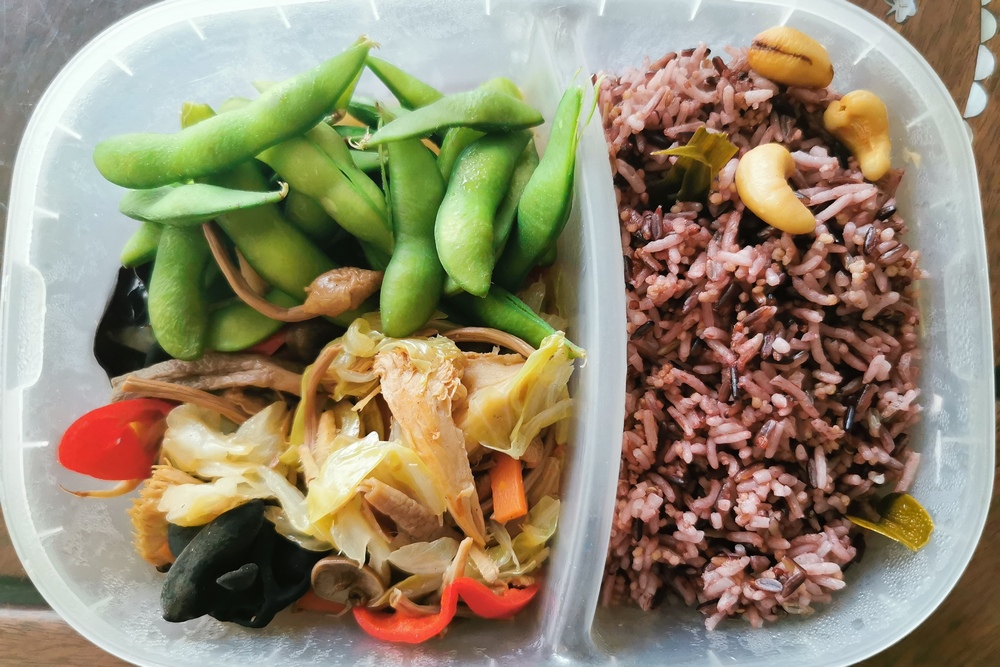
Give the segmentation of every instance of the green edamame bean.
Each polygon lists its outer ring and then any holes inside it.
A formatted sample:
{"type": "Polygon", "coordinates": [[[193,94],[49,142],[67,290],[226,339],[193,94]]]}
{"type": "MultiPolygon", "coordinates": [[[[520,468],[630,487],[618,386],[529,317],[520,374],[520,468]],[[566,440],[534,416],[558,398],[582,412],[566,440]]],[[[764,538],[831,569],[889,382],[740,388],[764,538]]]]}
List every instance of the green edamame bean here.
{"type": "Polygon", "coordinates": [[[543,267],[548,267],[554,264],[557,259],[558,251],[557,244],[553,243],[539,258],[537,265],[543,267]]]}
{"type": "Polygon", "coordinates": [[[515,164],[530,138],[528,131],[502,134],[488,134],[472,143],[461,155],[450,180],[435,222],[435,240],[439,258],[446,271],[463,290],[483,298],[488,292],[495,261],[493,243],[494,234],[493,225],[498,206],[506,193],[515,164]]]}
{"type": "Polygon", "coordinates": [[[312,141],[326,154],[368,200],[370,204],[384,216],[388,215],[384,193],[374,181],[362,170],[358,168],[352,157],[351,152],[346,143],[334,129],[325,124],[319,124],[306,133],[306,138],[312,141]]]}
{"type": "Polygon", "coordinates": [[[360,68],[352,81],[337,100],[332,110],[333,111],[338,111],[347,108],[354,95],[357,85],[364,73],[364,68],[360,68]]]}
{"type": "MultiPolygon", "coordinates": [[[[383,216],[387,215],[384,195],[380,188],[361,170],[354,163],[351,157],[349,149],[344,139],[327,123],[321,122],[306,132],[304,136],[318,146],[336,165],[368,200],[383,216]]],[[[258,81],[255,85],[259,91],[264,92],[275,84],[258,81]]]]}
{"type": "Polygon", "coordinates": [[[278,191],[255,192],[233,189],[202,183],[169,185],[149,190],[134,190],[125,194],[119,205],[120,212],[129,217],[144,222],[150,222],[178,226],[196,226],[213,219],[225,213],[280,202],[289,191],[286,185],[278,191]]]}
{"type": "Polygon", "coordinates": [[[386,146],[390,203],[396,243],[395,250],[386,269],[381,289],[381,317],[384,334],[393,337],[405,337],[422,327],[430,318],[436,309],[445,274],[436,252],[434,236],[435,221],[445,190],[445,184],[437,169],[433,153],[417,138],[391,143],[386,146]]]}
{"type": "Polygon", "coordinates": [[[533,140],[531,140],[520,155],[512,173],[507,192],[505,196],[497,210],[494,227],[494,242],[493,246],[495,258],[499,259],[507,243],[513,229],[519,201],[523,192],[539,163],[539,156],[533,140]]]}
{"type": "Polygon", "coordinates": [[[284,201],[284,210],[285,217],[311,240],[323,246],[343,232],[339,226],[326,212],[320,204],[313,199],[295,190],[290,190],[284,201]]]}
{"type": "Polygon", "coordinates": [[[434,88],[386,61],[376,57],[369,55],[366,62],[368,68],[389,90],[393,94],[403,107],[410,109],[416,109],[432,103],[442,98],[443,94],[434,88]]]}
{"type": "MultiPolygon", "coordinates": [[[[276,205],[249,211],[239,211],[220,216],[218,223],[241,252],[249,263],[267,283],[302,301],[305,299],[304,289],[319,275],[334,268],[334,263],[283,217],[276,205]]],[[[212,179],[218,182],[238,184],[245,186],[266,187],[266,181],[256,166],[251,163],[246,163],[226,173],[217,175],[212,179]]]]}
{"type": "Polygon", "coordinates": [[[342,125],[338,124],[331,127],[343,138],[348,141],[359,141],[368,134],[370,133],[370,128],[351,125],[342,125]]]}
{"type": "MultiPolygon", "coordinates": [[[[446,180],[450,178],[454,165],[462,151],[475,140],[481,137],[484,133],[468,127],[456,127],[447,131],[442,141],[437,159],[440,171],[446,180]]],[[[520,90],[508,77],[497,77],[480,84],[479,89],[493,91],[508,94],[520,100],[522,96],[520,90]]]]}
{"type": "MultiPolygon", "coordinates": [[[[493,250],[495,259],[499,259],[502,254],[514,224],[518,202],[525,186],[538,164],[539,160],[538,154],[532,139],[522,152],[513,170],[506,194],[498,207],[494,220],[493,250]]],[[[451,296],[459,293],[463,289],[449,276],[446,280],[444,290],[445,295],[451,296]]]]}
{"type": "Polygon", "coordinates": [[[377,127],[380,118],[377,104],[375,100],[371,98],[359,96],[355,96],[346,107],[347,112],[354,118],[361,123],[370,127],[377,127]]]}
{"type": "MultiPolygon", "coordinates": [[[[335,268],[335,264],[297,229],[285,219],[276,205],[266,205],[255,209],[231,212],[218,218],[218,223],[251,265],[267,283],[304,302],[304,290],[319,275],[335,268]]],[[[249,191],[267,190],[267,181],[253,161],[248,161],[231,170],[211,177],[212,183],[249,191]]],[[[189,105],[182,116],[192,123],[215,113],[206,105],[189,105]]]]}
{"type": "Polygon", "coordinates": [[[242,109],[214,117],[173,134],[139,133],[116,136],[99,143],[94,152],[94,163],[105,178],[118,185],[131,188],[150,188],[200,177],[228,169],[252,158],[263,150],[284,140],[301,134],[322,120],[357,75],[373,42],[363,37],[358,43],[316,67],[275,86],[242,109]]]}
{"type": "Polygon", "coordinates": [[[209,248],[200,228],[165,226],[162,232],[149,284],[148,308],[151,326],[157,342],[170,356],[184,360],[198,359],[203,352],[207,320],[207,308],[202,286],[202,277],[205,265],[210,256],[209,248]]]}
{"type": "MultiPolygon", "coordinates": [[[[555,329],[533,311],[516,296],[494,284],[485,298],[480,298],[467,294],[461,294],[451,297],[448,301],[451,306],[455,307],[478,324],[504,331],[520,338],[537,349],[545,337],[555,333],[555,329]]],[[[577,346],[566,340],[574,359],[583,356],[583,351],[577,346]]]]}
{"type": "Polygon", "coordinates": [[[364,151],[350,150],[351,159],[358,168],[367,173],[376,172],[380,171],[382,163],[378,153],[373,151],[364,151]]]}
{"type": "Polygon", "coordinates": [[[295,189],[315,199],[338,224],[348,232],[388,257],[393,249],[393,239],[386,216],[369,200],[316,144],[304,138],[294,138],[266,150],[259,157],[295,189]]]}
{"type": "Polygon", "coordinates": [[[496,282],[508,289],[518,289],[528,274],[548,248],[555,244],[568,219],[572,205],[576,154],[579,137],[578,127],[582,106],[583,89],[572,85],[565,91],[555,114],[549,142],[541,161],[525,188],[518,205],[517,222],[505,251],[497,265],[496,282]]]}
{"type": "MultiPolygon", "coordinates": [[[[223,352],[233,352],[243,350],[261,342],[278,331],[285,324],[267,317],[240,300],[235,299],[212,312],[209,318],[206,334],[205,345],[207,349],[223,352]]],[[[301,302],[278,290],[270,290],[265,299],[275,305],[286,308],[294,307],[301,302]]]]}
{"type": "Polygon", "coordinates": [[[443,129],[462,126],[485,132],[503,132],[526,129],[544,122],[540,113],[519,99],[500,92],[479,88],[472,91],[446,96],[433,103],[401,116],[379,129],[368,141],[366,145],[374,146],[382,143],[430,135],[443,129]]]}
{"type": "Polygon", "coordinates": [[[136,232],[130,237],[122,251],[120,257],[122,266],[129,268],[137,267],[154,259],[162,231],[162,226],[152,222],[144,222],[136,232]]]}

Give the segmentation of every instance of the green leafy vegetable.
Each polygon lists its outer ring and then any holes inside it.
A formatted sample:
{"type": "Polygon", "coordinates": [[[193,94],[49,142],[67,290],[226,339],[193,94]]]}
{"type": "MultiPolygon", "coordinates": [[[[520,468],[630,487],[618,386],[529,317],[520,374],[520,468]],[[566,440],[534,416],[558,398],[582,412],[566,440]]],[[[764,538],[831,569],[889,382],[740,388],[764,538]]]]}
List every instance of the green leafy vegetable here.
{"type": "Polygon", "coordinates": [[[659,182],[654,182],[650,187],[651,202],[666,206],[676,201],[704,201],[708,194],[712,181],[719,172],[738,152],[738,148],[729,141],[725,134],[710,133],[703,126],[696,131],[687,145],[652,153],[678,157],[676,162],[659,182]]]}

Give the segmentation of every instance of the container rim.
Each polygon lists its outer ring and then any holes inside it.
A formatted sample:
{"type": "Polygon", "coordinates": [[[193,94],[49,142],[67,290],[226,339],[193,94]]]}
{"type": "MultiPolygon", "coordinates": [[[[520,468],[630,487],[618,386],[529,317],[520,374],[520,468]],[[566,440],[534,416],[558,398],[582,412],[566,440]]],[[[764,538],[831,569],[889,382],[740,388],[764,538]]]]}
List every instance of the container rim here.
{"type": "MultiPolygon", "coordinates": [[[[31,189],[37,184],[45,152],[28,150],[34,144],[47,144],[64,108],[59,99],[73,98],[109,59],[128,46],[176,21],[219,14],[287,5],[318,4],[331,0],[166,0],[132,13],[102,31],[71,58],[45,90],[29,120],[16,155],[11,185],[0,300],[0,336],[5,350],[10,330],[11,266],[27,259],[30,240],[27,235],[15,235],[11,221],[30,215],[31,189]]],[[[959,111],[939,76],[911,44],[870,13],[840,0],[734,0],[741,3],[787,7],[784,23],[798,11],[832,22],[846,17],[864,27],[867,38],[878,37],[879,47],[900,58],[895,63],[906,62],[907,79],[929,93],[928,112],[944,128],[965,137],[966,130],[959,111]]],[[[60,598],[66,587],[54,569],[37,534],[24,533],[24,523],[9,521],[11,540],[17,554],[40,593],[71,627],[97,646],[126,661],[168,667],[171,663],[135,655],[131,645],[97,637],[96,629],[104,620],[83,622],[90,610],[75,597],[60,598]]],[[[954,566],[944,575],[939,597],[921,606],[907,623],[898,627],[879,648],[843,652],[836,664],[847,664],[866,659],[896,643],[924,622],[950,593],[970,562],[983,530],[989,509],[988,497],[993,485],[994,467],[990,464],[978,472],[984,495],[975,510],[975,529],[963,536],[954,566]]],[[[24,481],[15,474],[21,458],[17,418],[0,425],[0,504],[5,508],[26,516],[30,514],[24,481]]],[[[966,183],[963,197],[978,200],[976,254],[982,266],[987,266],[982,204],[978,182],[966,183]]],[[[0,413],[20,415],[23,405],[22,389],[14,387],[0,391],[0,413]]],[[[976,170],[970,142],[954,148],[972,172],[976,170]]],[[[992,358],[992,334],[987,317],[980,333],[992,358]]],[[[979,289],[980,312],[990,314],[991,308],[987,290],[979,289]]],[[[989,462],[994,462],[995,431],[990,429],[986,443],[989,462]]],[[[516,4],[522,9],[541,8],[548,3],[522,0],[516,4]]],[[[0,378],[7,378],[7,356],[0,353],[0,378]]],[[[615,5],[614,0],[600,0],[600,14],[615,5]]],[[[995,383],[991,373],[986,388],[992,397],[995,383]]],[[[697,12],[702,0],[692,0],[697,12]]],[[[377,16],[377,0],[370,0],[377,16]]]]}

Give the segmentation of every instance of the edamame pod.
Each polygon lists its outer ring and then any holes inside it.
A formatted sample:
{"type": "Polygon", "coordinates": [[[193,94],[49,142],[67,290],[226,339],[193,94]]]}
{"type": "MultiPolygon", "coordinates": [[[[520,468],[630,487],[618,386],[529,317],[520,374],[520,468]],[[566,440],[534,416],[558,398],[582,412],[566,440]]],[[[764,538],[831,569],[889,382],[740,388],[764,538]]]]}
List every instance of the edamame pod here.
{"type": "Polygon", "coordinates": [[[154,259],[162,230],[162,226],[152,222],[144,222],[128,240],[120,255],[121,265],[127,268],[132,268],[149,262],[154,259]]]}
{"type": "Polygon", "coordinates": [[[346,109],[353,97],[358,83],[364,73],[364,68],[362,67],[356,74],[352,81],[340,96],[333,107],[330,111],[336,111],[346,109]]]}
{"type": "MultiPolygon", "coordinates": [[[[319,275],[335,268],[335,264],[297,229],[287,221],[276,205],[267,205],[250,210],[232,212],[217,219],[219,224],[254,269],[269,284],[302,302],[305,298],[305,289],[319,275]]],[[[211,177],[212,182],[218,185],[252,191],[267,190],[267,182],[254,162],[248,161],[231,170],[211,177]]],[[[202,104],[186,104],[182,117],[187,122],[197,122],[214,114],[211,108],[202,104]]]]}
{"type": "Polygon", "coordinates": [[[382,143],[429,135],[447,128],[462,126],[485,132],[505,132],[524,129],[543,123],[543,119],[540,113],[522,101],[510,95],[481,88],[472,91],[446,96],[431,104],[401,116],[381,128],[368,140],[367,145],[374,146],[382,143]]]}
{"type": "Polygon", "coordinates": [[[381,160],[378,153],[373,151],[364,151],[350,150],[352,160],[357,167],[366,173],[379,172],[381,168],[381,160]]]}
{"type": "MultiPolygon", "coordinates": [[[[494,220],[493,250],[495,259],[499,259],[502,254],[514,224],[518,202],[525,186],[540,161],[533,140],[526,146],[514,168],[507,191],[497,210],[494,220]]],[[[450,276],[445,280],[444,295],[453,296],[463,290],[450,276]]]]}
{"type": "Polygon", "coordinates": [[[293,188],[315,199],[340,226],[360,240],[366,242],[387,257],[393,252],[393,240],[387,219],[316,144],[304,138],[294,138],[266,150],[259,157],[293,188]]]}
{"type": "Polygon", "coordinates": [[[352,125],[346,125],[339,124],[331,126],[343,139],[350,141],[360,141],[364,136],[370,132],[369,128],[352,125]]]}
{"type": "Polygon", "coordinates": [[[362,170],[358,168],[352,157],[351,152],[346,143],[334,129],[324,123],[316,126],[306,133],[306,138],[314,142],[336,165],[368,200],[371,205],[387,219],[388,213],[384,194],[377,184],[362,170]]]}
{"type": "Polygon", "coordinates": [[[445,191],[445,184],[436,167],[434,155],[418,138],[390,143],[386,146],[390,195],[389,199],[396,241],[396,248],[386,269],[381,289],[381,317],[384,334],[393,337],[404,337],[412,334],[427,322],[435,311],[445,274],[437,255],[434,238],[435,219],[445,191]]]}
{"type": "Polygon", "coordinates": [[[553,243],[539,258],[537,265],[543,267],[548,267],[555,263],[557,257],[558,247],[556,243],[553,243]]]}
{"type": "MultiPolygon", "coordinates": [[[[267,317],[239,299],[235,299],[211,313],[207,329],[205,345],[207,349],[223,352],[233,352],[243,350],[259,343],[278,331],[285,323],[267,317]]],[[[285,308],[291,308],[302,303],[281,291],[272,289],[265,298],[273,304],[285,308]]]]}
{"type": "MultiPolygon", "coordinates": [[[[380,212],[383,216],[387,215],[384,195],[380,188],[361,170],[355,165],[345,140],[327,123],[321,122],[306,132],[304,136],[318,146],[336,165],[368,200],[370,204],[380,212]]],[[[259,91],[264,92],[270,89],[275,84],[264,82],[256,82],[255,86],[259,91]]]]}
{"type": "Polygon", "coordinates": [[[518,204],[517,222],[505,251],[497,265],[496,282],[507,289],[519,289],[528,274],[548,248],[555,244],[568,219],[572,205],[574,177],[577,147],[580,134],[578,128],[582,108],[583,88],[572,86],[565,91],[556,111],[548,144],[539,164],[526,186],[518,204]]]}
{"type": "MultiPolygon", "coordinates": [[[[545,338],[556,330],[514,295],[495,284],[484,299],[467,294],[458,294],[447,301],[479,324],[504,331],[520,338],[537,349],[545,338]]],[[[583,357],[583,350],[567,340],[573,358],[583,357]]]]}
{"type": "Polygon", "coordinates": [[[393,94],[403,107],[410,109],[416,109],[432,103],[442,98],[443,94],[431,86],[423,82],[388,62],[379,58],[369,55],[366,62],[368,68],[389,90],[393,94]]]}
{"type": "Polygon", "coordinates": [[[321,121],[355,78],[373,44],[371,40],[363,37],[358,43],[316,67],[277,85],[242,109],[217,116],[172,134],[143,133],[120,135],[100,142],[95,149],[93,158],[98,169],[109,181],[127,188],[150,188],[200,177],[228,169],[248,160],[269,147],[301,134],[321,121]]]}
{"type": "Polygon", "coordinates": [[[496,213],[494,225],[494,256],[499,260],[512,232],[519,202],[525,188],[539,163],[539,156],[533,140],[531,140],[519,157],[511,177],[507,192],[496,213]]]}
{"type": "Polygon", "coordinates": [[[207,321],[207,308],[202,287],[202,278],[205,265],[210,256],[210,251],[200,228],[165,226],[162,232],[149,284],[148,308],[151,327],[158,343],[168,354],[177,359],[190,360],[199,358],[203,352],[207,321]]]}
{"type": "Polygon", "coordinates": [[[284,201],[284,213],[289,222],[305,234],[311,240],[323,246],[338,236],[343,231],[339,226],[326,212],[320,204],[311,198],[295,190],[291,190],[284,201]]]}
{"type": "Polygon", "coordinates": [[[356,120],[365,125],[370,127],[374,127],[378,125],[379,117],[378,105],[374,99],[360,96],[355,96],[346,107],[347,112],[356,120]]]}
{"type": "MultiPolygon", "coordinates": [[[[439,168],[446,181],[450,178],[454,165],[462,151],[471,143],[485,134],[469,127],[456,127],[447,131],[441,143],[440,151],[437,159],[439,168]]],[[[520,100],[522,96],[520,90],[508,77],[497,77],[480,84],[479,89],[508,94],[520,100]]]]}
{"type": "MultiPolygon", "coordinates": [[[[218,223],[251,265],[266,282],[300,301],[305,299],[305,288],[318,276],[334,268],[334,263],[283,217],[277,207],[270,206],[252,210],[232,212],[218,218],[218,223]]],[[[242,187],[266,187],[266,181],[254,163],[246,163],[226,173],[218,175],[212,179],[219,183],[238,184],[242,187]]]]}
{"type": "Polygon", "coordinates": [[[176,226],[196,226],[229,212],[248,209],[280,202],[289,191],[286,184],[278,191],[246,191],[202,183],[170,185],[148,190],[134,190],[127,193],[119,203],[119,211],[128,217],[144,222],[150,222],[176,226]]]}
{"type": "Polygon", "coordinates": [[[528,131],[502,134],[488,134],[472,143],[461,155],[450,180],[436,219],[434,232],[437,251],[442,264],[450,277],[463,289],[473,295],[484,297],[489,290],[495,260],[493,242],[494,234],[493,225],[498,206],[506,193],[515,164],[530,139],[528,131]]]}

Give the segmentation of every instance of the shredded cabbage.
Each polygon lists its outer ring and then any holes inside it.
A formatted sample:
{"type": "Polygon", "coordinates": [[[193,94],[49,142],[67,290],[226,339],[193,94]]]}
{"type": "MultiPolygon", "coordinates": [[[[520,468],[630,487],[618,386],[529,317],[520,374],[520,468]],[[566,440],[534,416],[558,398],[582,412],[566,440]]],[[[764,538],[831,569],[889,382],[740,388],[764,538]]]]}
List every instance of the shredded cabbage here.
{"type": "MultiPolygon", "coordinates": [[[[382,576],[388,576],[388,559],[391,549],[388,541],[369,512],[365,512],[360,496],[355,496],[329,520],[327,532],[330,542],[346,557],[361,565],[367,563],[382,576]]],[[[321,530],[326,521],[322,520],[313,525],[321,530]]]]}
{"type": "Polygon", "coordinates": [[[522,563],[526,563],[539,554],[554,534],[557,526],[560,501],[550,496],[545,496],[535,506],[531,508],[521,528],[521,533],[513,539],[512,547],[515,558],[522,563]]]}
{"type": "Polygon", "coordinates": [[[189,473],[204,477],[217,477],[219,469],[212,465],[225,464],[240,467],[275,464],[285,449],[283,426],[287,411],[284,402],[279,402],[269,406],[249,419],[233,432],[224,432],[223,418],[217,413],[191,404],[184,404],[171,411],[167,417],[167,429],[163,440],[162,451],[174,467],[189,473]]]}
{"type": "Polygon", "coordinates": [[[458,551],[459,543],[452,537],[443,537],[432,542],[418,542],[403,546],[392,552],[388,558],[390,564],[405,572],[416,575],[437,575],[442,576],[454,559],[458,551]]]}
{"type": "Polygon", "coordinates": [[[388,450],[380,445],[377,435],[373,433],[330,454],[324,462],[317,477],[310,483],[307,502],[309,521],[316,522],[324,516],[334,514],[350,501],[356,494],[361,483],[370,476],[375,468],[384,458],[388,450]]]}
{"type": "Polygon", "coordinates": [[[409,599],[414,601],[441,588],[444,578],[440,575],[411,575],[388,589],[376,600],[370,603],[369,606],[379,608],[387,606],[391,595],[396,590],[409,599]]]}
{"type": "Polygon", "coordinates": [[[206,524],[222,514],[253,499],[266,497],[268,492],[259,485],[254,484],[242,477],[224,477],[210,483],[173,485],[165,489],[157,506],[160,511],[165,513],[167,522],[180,526],[197,526],[206,524]]]}
{"type": "Polygon", "coordinates": [[[547,543],[555,533],[557,524],[560,501],[550,496],[545,496],[531,509],[521,525],[521,533],[511,541],[505,527],[495,522],[491,523],[491,534],[498,543],[486,551],[498,568],[500,579],[508,579],[530,573],[541,565],[549,554],[547,543]]]}
{"type": "Polygon", "coordinates": [[[445,498],[441,489],[434,485],[432,476],[425,463],[409,448],[396,442],[379,441],[376,433],[371,433],[364,438],[333,452],[322,465],[319,475],[310,484],[306,501],[309,519],[313,523],[319,522],[324,516],[335,514],[356,495],[362,482],[370,476],[404,491],[426,506],[432,512],[439,515],[445,510],[445,498]]]}
{"type": "Polygon", "coordinates": [[[533,440],[542,429],[567,419],[571,414],[572,403],[567,387],[574,365],[564,334],[558,332],[545,338],[538,349],[530,355],[516,375],[506,381],[473,391],[468,397],[467,410],[459,424],[469,441],[478,442],[488,448],[503,452],[515,458],[520,458],[533,440]]]}

